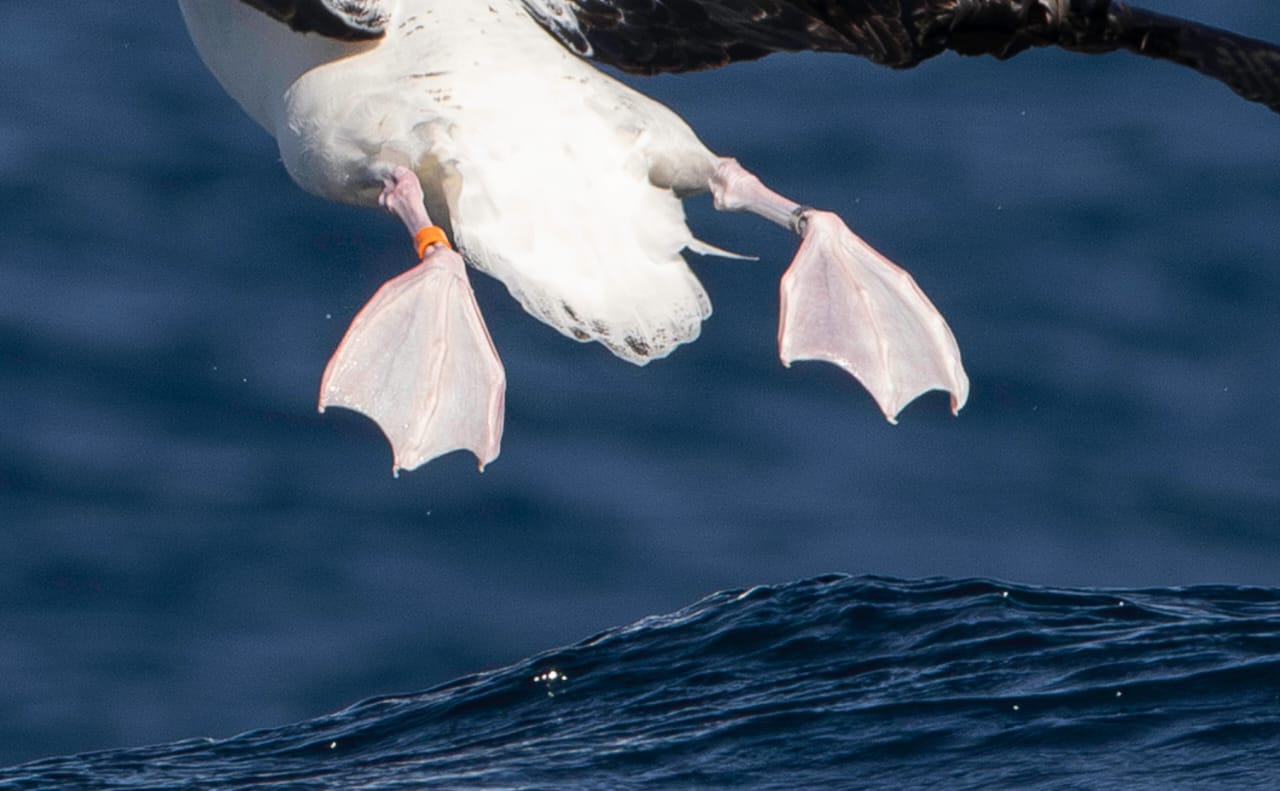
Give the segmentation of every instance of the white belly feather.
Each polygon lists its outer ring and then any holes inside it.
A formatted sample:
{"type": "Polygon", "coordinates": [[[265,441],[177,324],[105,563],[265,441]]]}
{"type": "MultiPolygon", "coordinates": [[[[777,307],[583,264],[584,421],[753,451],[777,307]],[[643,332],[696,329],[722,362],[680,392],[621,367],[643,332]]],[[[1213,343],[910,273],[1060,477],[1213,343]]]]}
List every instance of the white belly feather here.
{"type": "MultiPolygon", "coordinates": [[[[346,47],[339,58],[315,46],[317,37],[288,34],[293,46],[310,47],[318,65],[302,73],[271,110],[254,113],[276,134],[286,166],[300,185],[312,192],[351,203],[372,203],[390,167],[408,165],[423,179],[432,216],[449,230],[469,263],[501,280],[528,311],[572,338],[599,340],[621,357],[641,364],[697,337],[701,320],[711,313],[707,296],[679,252],[697,245],[686,225],[681,203],[669,186],[704,186],[717,160],[676,115],[572,56],[530,19],[518,0],[401,0],[386,38],[372,48],[346,47]]],[[[233,65],[220,67],[209,63],[237,99],[245,93],[233,65]]],[[[184,0],[184,6],[215,2],[239,5],[238,0],[184,0]]],[[[276,37],[282,27],[263,16],[262,23],[276,37]]]]}

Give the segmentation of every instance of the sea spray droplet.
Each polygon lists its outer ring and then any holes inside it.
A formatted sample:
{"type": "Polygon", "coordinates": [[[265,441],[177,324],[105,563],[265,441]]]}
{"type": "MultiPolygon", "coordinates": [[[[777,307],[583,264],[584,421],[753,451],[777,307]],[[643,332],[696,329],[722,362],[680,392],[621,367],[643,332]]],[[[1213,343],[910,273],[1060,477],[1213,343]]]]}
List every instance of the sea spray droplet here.
{"type": "Polygon", "coordinates": [[[555,697],[554,685],[558,684],[562,684],[568,680],[568,676],[556,669],[552,668],[544,672],[533,677],[532,681],[535,683],[541,683],[545,684],[548,697],[555,697]]]}

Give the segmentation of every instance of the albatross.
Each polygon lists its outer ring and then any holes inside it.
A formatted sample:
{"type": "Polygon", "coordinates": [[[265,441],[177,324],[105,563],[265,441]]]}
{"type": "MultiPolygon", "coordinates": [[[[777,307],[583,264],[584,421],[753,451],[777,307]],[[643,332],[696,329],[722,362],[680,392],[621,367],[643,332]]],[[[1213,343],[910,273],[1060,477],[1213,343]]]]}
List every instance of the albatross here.
{"type": "Polygon", "coordinates": [[[732,255],[696,239],[685,223],[682,198],[708,192],[717,210],[751,212],[799,235],[799,247],[780,283],[779,353],[782,361],[819,360],[836,364],[861,381],[890,422],[919,394],[947,390],[953,413],[966,403],[969,385],[956,340],[942,316],[911,276],[856,236],[839,217],[778,195],[734,159],[711,152],[677,114],[598,69],[597,64],[639,75],[709,69],[778,52],[818,51],[854,54],[893,68],[908,68],[947,50],[1007,58],[1030,48],[1052,46],[1083,53],[1127,51],[1188,66],[1280,113],[1280,47],[1110,0],[179,0],[198,53],[227,92],[276,139],[284,166],[302,189],[338,202],[384,208],[400,219],[413,241],[419,263],[383,285],[355,317],[323,373],[318,406],[351,408],[375,420],[391,443],[397,473],[454,450],[471,450],[482,468],[498,456],[503,425],[505,373],[468,281],[467,265],[500,280],[529,313],[573,339],[599,342],[623,360],[643,365],[696,338],[712,304],[682,253],[732,255]]]}

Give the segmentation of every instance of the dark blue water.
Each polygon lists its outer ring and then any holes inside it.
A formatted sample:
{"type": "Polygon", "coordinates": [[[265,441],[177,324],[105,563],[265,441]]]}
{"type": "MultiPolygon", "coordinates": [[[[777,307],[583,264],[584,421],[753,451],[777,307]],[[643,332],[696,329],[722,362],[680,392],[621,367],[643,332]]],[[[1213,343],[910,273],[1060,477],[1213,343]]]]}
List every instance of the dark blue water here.
{"type": "MultiPolygon", "coordinates": [[[[510,380],[503,455],[481,475],[461,453],[393,480],[390,452],[373,424],[349,412],[314,413],[320,372],[351,317],[381,282],[413,263],[402,231],[390,217],[313,200],[288,182],[269,139],[240,114],[198,63],[172,4],[132,2],[26,5],[0,31],[0,632],[0,766],[52,755],[233,734],[313,718],[371,696],[426,688],[695,601],[711,592],[838,572],[960,579],[983,577],[1070,588],[1223,585],[1186,605],[1193,614],[1280,584],[1280,119],[1193,73],[1136,58],[1027,54],[1007,63],[946,57],[904,74],[837,57],[792,57],[642,85],[684,114],[715,149],[737,156],[785,195],[844,214],[854,229],[913,272],[955,329],[974,385],[969,407],[952,419],[942,395],[927,396],[889,427],[868,396],[838,370],[810,363],[785,371],[775,359],[777,281],[795,241],[768,224],[689,202],[694,230],[710,243],[761,256],[760,263],[694,259],[717,310],[698,342],[642,370],[538,325],[490,280],[476,287],[510,380]]],[[[1150,1],[1151,6],[1280,41],[1280,8],[1272,0],[1150,1]]],[[[1150,653],[1152,673],[1234,639],[1229,620],[1206,617],[1197,638],[1150,653]]],[[[1254,675],[1214,676],[1203,697],[1230,712],[1272,693],[1254,675]]],[[[949,662],[1031,662],[1043,647],[1031,640],[995,651],[978,640],[949,662]]],[[[1194,745],[1199,726],[1167,700],[1146,726],[1194,745]]],[[[770,765],[729,762],[759,785],[783,784],[801,752],[770,765]]],[[[1022,765],[1053,745],[1015,734],[991,760],[1022,765]]],[[[893,734],[893,708],[868,709],[856,733],[893,734]]],[[[1063,764],[1073,766],[1142,753],[1113,741],[1063,764]]],[[[689,661],[713,668],[733,651],[696,643],[689,661]]],[[[827,662],[796,649],[791,670],[772,665],[768,679],[827,662]]],[[[530,666],[492,677],[525,690],[530,666]]],[[[775,628],[803,632],[809,621],[792,610],[775,628]]],[[[883,694],[907,696],[890,671],[883,694]]],[[[543,752],[549,774],[571,765],[543,752]]],[[[632,719],[592,726],[616,734],[632,719]]]]}
{"type": "Polygon", "coordinates": [[[1004,585],[988,581],[827,577],[783,586],[718,593],[671,615],[655,616],[496,671],[473,675],[422,693],[378,698],[308,722],[238,736],[46,760],[0,772],[0,788],[489,788],[946,788],[1275,788],[1280,759],[1280,591],[1231,586],[1133,591],[1079,591],[1004,585]]]}

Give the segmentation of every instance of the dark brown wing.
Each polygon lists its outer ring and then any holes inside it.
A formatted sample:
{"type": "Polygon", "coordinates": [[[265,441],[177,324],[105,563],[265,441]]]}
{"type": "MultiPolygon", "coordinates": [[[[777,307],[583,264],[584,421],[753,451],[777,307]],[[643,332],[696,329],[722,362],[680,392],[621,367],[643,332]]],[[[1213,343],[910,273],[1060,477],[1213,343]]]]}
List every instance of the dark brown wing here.
{"type": "Polygon", "coordinates": [[[648,74],[716,68],[735,61],[756,59],[773,52],[814,50],[856,54],[888,66],[907,67],[941,51],[941,47],[920,42],[918,18],[934,12],[933,6],[952,6],[960,0],[525,0],[531,14],[574,51],[625,71],[648,74]]]}
{"type": "Polygon", "coordinates": [[[357,41],[381,38],[384,34],[390,15],[386,0],[241,0],[246,4],[264,12],[299,32],[313,33],[344,41],[357,41]]]}
{"type": "Polygon", "coordinates": [[[1084,53],[1108,52],[1120,49],[1185,65],[1224,83],[1243,96],[1280,112],[1280,47],[1204,25],[1133,8],[1117,0],[524,0],[526,8],[546,29],[579,54],[627,72],[645,74],[709,69],[778,52],[803,50],[850,53],[896,69],[910,67],[945,50],[1007,58],[1032,47],[1053,46],[1084,53]]]}

